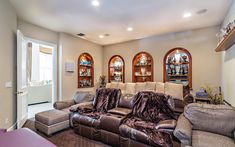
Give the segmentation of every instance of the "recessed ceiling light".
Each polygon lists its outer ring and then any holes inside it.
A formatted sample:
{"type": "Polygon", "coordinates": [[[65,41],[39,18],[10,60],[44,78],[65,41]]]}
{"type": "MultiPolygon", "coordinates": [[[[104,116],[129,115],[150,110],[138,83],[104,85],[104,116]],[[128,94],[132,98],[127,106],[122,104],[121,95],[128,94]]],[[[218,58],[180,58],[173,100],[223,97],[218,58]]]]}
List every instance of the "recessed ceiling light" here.
{"type": "Polygon", "coordinates": [[[103,35],[99,35],[99,38],[104,38],[104,36],[103,35]]]}
{"type": "Polygon", "coordinates": [[[98,7],[100,4],[101,3],[97,0],[92,0],[92,5],[96,7],[98,7]]]}
{"type": "Polygon", "coordinates": [[[196,12],[198,14],[203,14],[207,12],[207,9],[202,9],[196,12]]]}
{"type": "Polygon", "coordinates": [[[186,13],[184,13],[183,18],[186,18],[191,17],[192,14],[188,12],[186,13]]]}
{"type": "Polygon", "coordinates": [[[134,30],[133,29],[132,27],[128,27],[127,30],[128,31],[130,32],[134,30]]]}
{"type": "Polygon", "coordinates": [[[79,35],[77,36],[83,37],[86,35],[84,33],[80,33],[76,35],[79,35]]]}

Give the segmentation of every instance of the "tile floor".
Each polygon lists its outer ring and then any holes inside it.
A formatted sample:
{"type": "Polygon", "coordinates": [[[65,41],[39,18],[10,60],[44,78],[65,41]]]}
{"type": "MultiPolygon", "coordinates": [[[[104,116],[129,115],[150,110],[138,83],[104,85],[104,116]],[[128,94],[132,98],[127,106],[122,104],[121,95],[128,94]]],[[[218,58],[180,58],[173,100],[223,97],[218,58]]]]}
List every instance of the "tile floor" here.
{"type": "Polygon", "coordinates": [[[35,117],[35,114],[40,112],[49,110],[53,109],[53,104],[51,103],[44,103],[40,104],[32,105],[28,106],[28,118],[32,118],[35,117]]]}

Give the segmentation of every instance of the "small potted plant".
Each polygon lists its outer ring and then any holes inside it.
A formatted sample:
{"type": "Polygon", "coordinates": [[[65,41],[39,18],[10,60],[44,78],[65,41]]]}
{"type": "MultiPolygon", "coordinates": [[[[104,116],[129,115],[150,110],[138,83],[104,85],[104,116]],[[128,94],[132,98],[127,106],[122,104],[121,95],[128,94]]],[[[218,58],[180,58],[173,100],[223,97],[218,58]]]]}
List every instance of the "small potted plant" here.
{"type": "Polygon", "coordinates": [[[221,93],[221,89],[219,86],[219,91],[215,88],[209,87],[211,86],[207,86],[206,85],[205,90],[208,95],[209,100],[210,98],[210,103],[213,104],[217,105],[224,104],[223,99],[224,101],[223,95],[221,93]]]}
{"type": "Polygon", "coordinates": [[[104,75],[100,76],[99,80],[100,88],[107,86],[106,85],[106,80],[105,82],[106,77],[107,76],[104,75]]]}

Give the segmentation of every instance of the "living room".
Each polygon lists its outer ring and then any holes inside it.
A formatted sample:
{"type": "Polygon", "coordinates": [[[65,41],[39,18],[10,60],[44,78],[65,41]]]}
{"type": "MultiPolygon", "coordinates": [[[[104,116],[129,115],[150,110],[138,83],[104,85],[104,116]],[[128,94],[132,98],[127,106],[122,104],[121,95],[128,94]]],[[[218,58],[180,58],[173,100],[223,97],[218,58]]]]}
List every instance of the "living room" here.
{"type": "MultiPolygon", "coordinates": [[[[147,139],[132,138],[125,133],[124,134],[103,128],[104,132],[100,131],[101,136],[96,139],[82,132],[93,134],[94,128],[88,130],[87,126],[81,129],[80,117],[76,116],[79,109],[83,115],[83,106],[68,108],[78,103],[91,101],[91,97],[99,97],[99,92],[111,93],[106,89],[114,89],[113,95],[117,89],[121,89],[121,97],[136,98],[152,92],[161,93],[172,96],[174,100],[174,114],[177,114],[175,120],[168,125],[176,124],[169,133],[174,146],[183,145],[193,146],[192,142],[188,142],[177,136],[177,124],[180,124],[179,118],[186,117],[189,112],[197,111],[191,103],[198,107],[208,107],[219,113],[221,109],[228,109],[218,122],[217,128],[222,123],[235,129],[234,122],[235,90],[234,69],[235,55],[234,51],[235,33],[235,0],[210,0],[202,1],[184,0],[180,1],[172,0],[167,1],[163,0],[157,1],[151,0],[147,2],[132,0],[125,1],[87,0],[66,2],[62,0],[57,1],[4,0],[0,0],[0,40],[1,58],[0,96],[2,101],[0,105],[0,128],[13,133],[23,127],[29,128],[41,136],[45,139],[58,146],[129,146],[172,146],[162,138],[164,143],[151,141],[151,136],[147,139]],[[39,101],[40,113],[36,112],[28,120],[28,99],[22,93],[28,93],[27,88],[22,92],[19,85],[24,79],[26,88],[32,81],[32,76],[22,65],[29,66],[29,56],[25,56],[25,62],[20,60],[23,54],[23,47],[30,48],[29,41],[35,41],[46,45],[55,47],[53,53],[53,78],[43,80],[44,84],[51,84],[51,94],[52,100],[39,101]],[[61,110],[67,108],[63,112],[75,115],[66,119],[59,123],[60,127],[56,128],[42,121],[44,117],[52,120],[53,116],[62,115],[62,112],[54,113],[57,108],[61,110]],[[41,106],[48,103],[52,105],[48,108],[41,106]],[[51,112],[53,102],[55,109],[51,112]],[[61,138],[66,138],[63,144],[61,138]],[[34,125],[37,120],[39,125],[34,125]],[[25,78],[21,74],[25,72],[25,78]],[[202,102],[207,104],[200,106],[202,102]],[[127,137],[128,143],[124,141],[127,137]],[[68,134],[71,138],[65,137],[68,134]],[[175,101],[175,97],[180,98],[175,101]],[[183,101],[182,105],[179,99],[183,101]],[[176,111],[177,107],[181,109],[176,111]]],[[[235,147],[234,135],[228,135],[229,130],[219,132],[207,125],[205,131],[225,136],[232,140],[235,147]]],[[[113,122],[112,117],[108,115],[99,119],[105,123],[99,127],[109,126],[109,122],[113,122]]],[[[128,107],[124,112],[134,113],[135,108],[131,107],[129,112],[129,101],[125,101],[122,107],[128,107]]],[[[199,120],[213,119],[211,110],[206,117],[200,116],[199,120]]],[[[196,125],[203,122],[191,123],[196,126],[193,130],[202,129],[196,125]]],[[[222,141],[224,146],[230,146],[231,142],[222,141]]],[[[204,146],[216,146],[213,142],[204,146]]],[[[37,93],[45,93],[36,88],[37,93]]],[[[5,140],[0,138],[0,146],[5,140]]],[[[33,106],[39,105],[35,102],[33,106]]]]}

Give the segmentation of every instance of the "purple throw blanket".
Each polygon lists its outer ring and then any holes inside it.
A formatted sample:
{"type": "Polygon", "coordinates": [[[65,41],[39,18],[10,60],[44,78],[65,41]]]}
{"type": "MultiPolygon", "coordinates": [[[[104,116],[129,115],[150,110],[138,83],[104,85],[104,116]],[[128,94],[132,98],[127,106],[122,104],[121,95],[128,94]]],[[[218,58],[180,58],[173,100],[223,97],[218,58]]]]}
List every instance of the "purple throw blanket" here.
{"type": "Polygon", "coordinates": [[[82,115],[85,115],[97,119],[99,118],[101,114],[107,113],[107,111],[111,109],[116,107],[118,104],[121,95],[121,91],[120,89],[102,88],[101,88],[96,90],[96,95],[93,102],[93,107],[91,108],[82,108],[82,110],[79,106],[77,111],[82,115]]]}
{"type": "Polygon", "coordinates": [[[159,121],[164,120],[171,119],[175,119],[174,112],[174,104],[173,99],[171,96],[159,93],[158,93],[143,91],[144,92],[140,92],[134,96],[134,106],[133,108],[131,117],[126,119],[124,123],[126,125],[132,128],[134,128],[145,133],[149,136],[149,140],[150,144],[153,144],[157,146],[165,147],[169,147],[173,146],[172,139],[169,133],[159,131],[155,128],[159,121]]]}

